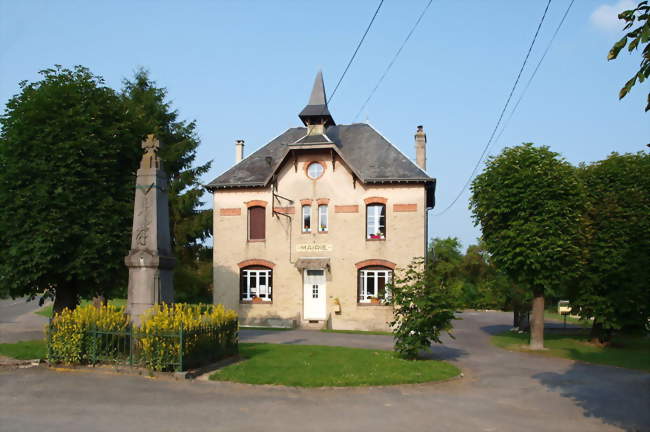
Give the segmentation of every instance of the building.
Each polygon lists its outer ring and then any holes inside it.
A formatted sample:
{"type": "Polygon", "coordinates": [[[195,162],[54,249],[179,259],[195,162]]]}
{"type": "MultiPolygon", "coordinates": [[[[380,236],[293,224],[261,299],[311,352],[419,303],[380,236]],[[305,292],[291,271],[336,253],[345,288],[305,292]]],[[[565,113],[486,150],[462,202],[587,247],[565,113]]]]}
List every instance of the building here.
{"type": "Polygon", "coordinates": [[[415,135],[417,166],[370,125],[363,123],[337,126],[328,108],[322,75],[319,71],[308,104],[298,116],[306,126],[289,129],[244,159],[244,141],[236,141],[236,164],[206,186],[214,195],[214,302],[238,310],[243,325],[284,326],[365,330],[387,330],[392,316],[392,306],[385,305],[386,289],[395,269],[407,265],[413,257],[425,256],[427,241],[427,216],[434,203],[435,180],[426,174],[426,135],[420,125],[415,135]]]}

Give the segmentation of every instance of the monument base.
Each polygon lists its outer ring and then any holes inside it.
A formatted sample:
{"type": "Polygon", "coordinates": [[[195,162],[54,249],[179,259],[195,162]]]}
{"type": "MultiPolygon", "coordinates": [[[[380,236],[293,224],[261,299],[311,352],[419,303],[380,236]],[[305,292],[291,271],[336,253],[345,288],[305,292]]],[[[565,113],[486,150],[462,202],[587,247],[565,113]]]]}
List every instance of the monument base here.
{"type": "Polygon", "coordinates": [[[129,278],[127,311],[135,325],[140,325],[142,314],[154,305],[162,303],[172,303],[174,299],[173,278],[173,269],[175,262],[175,258],[154,255],[145,251],[133,251],[124,259],[129,271],[129,278]]]}

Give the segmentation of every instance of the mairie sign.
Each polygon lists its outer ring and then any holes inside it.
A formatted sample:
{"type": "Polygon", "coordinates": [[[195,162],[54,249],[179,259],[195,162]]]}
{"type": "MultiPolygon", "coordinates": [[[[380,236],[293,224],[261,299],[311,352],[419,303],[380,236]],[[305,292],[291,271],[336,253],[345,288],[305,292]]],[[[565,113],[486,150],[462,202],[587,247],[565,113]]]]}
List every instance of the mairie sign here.
{"type": "Polygon", "coordinates": [[[296,244],[296,252],[328,252],[333,250],[332,244],[296,244]]]}

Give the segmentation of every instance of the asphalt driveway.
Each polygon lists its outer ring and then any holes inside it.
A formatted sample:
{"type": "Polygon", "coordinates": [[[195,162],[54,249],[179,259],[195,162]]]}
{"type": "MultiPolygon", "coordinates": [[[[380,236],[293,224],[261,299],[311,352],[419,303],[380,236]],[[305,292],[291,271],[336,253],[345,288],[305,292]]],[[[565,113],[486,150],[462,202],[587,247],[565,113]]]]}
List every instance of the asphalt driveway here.
{"type": "MultiPolygon", "coordinates": [[[[0,369],[0,431],[259,431],[361,431],[611,431],[615,430],[650,431],[650,374],[612,367],[581,364],[567,360],[510,352],[489,345],[489,334],[508,328],[511,314],[496,312],[468,312],[456,323],[455,339],[433,349],[433,356],[453,362],[463,369],[465,378],[445,383],[367,388],[303,389],[200,381],[173,381],[131,376],[98,374],[94,372],[58,372],[44,368],[24,369],[0,369]]],[[[389,349],[392,345],[392,337],[327,333],[296,330],[284,332],[242,331],[241,341],[260,341],[278,343],[337,345],[389,349]]]]}
{"type": "Polygon", "coordinates": [[[11,343],[24,340],[29,340],[40,339],[44,337],[45,326],[49,320],[45,317],[34,313],[41,308],[38,304],[38,299],[27,303],[26,298],[18,298],[16,299],[4,299],[0,300],[0,343],[11,343]]]}

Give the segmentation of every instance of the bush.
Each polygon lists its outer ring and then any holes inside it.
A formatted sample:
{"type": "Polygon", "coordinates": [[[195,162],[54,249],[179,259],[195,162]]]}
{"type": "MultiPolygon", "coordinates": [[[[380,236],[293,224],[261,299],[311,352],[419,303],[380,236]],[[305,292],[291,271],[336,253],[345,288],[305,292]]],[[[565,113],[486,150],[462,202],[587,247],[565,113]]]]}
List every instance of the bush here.
{"type": "Polygon", "coordinates": [[[121,332],[128,332],[129,320],[122,307],[110,305],[98,308],[89,304],[72,310],[65,309],[53,318],[48,329],[48,360],[69,364],[90,362],[93,351],[93,339],[89,331],[95,329],[100,331],[121,332]]]}
{"type": "Polygon", "coordinates": [[[52,319],[48,331],[48,359],[52,362],[71,364],[85,364],[103,361],[141,365],[153,370],[185,369],[237,353],[238,323],[236,313],[221,306],[176,304],[168,305],[164,304],[155,306],[146,312],[139,327],[132,327],[129,318],[122,308],[110,305],[99,308],[89,305],[78,307],[73,312],[66,309],[52,319]]]}
{"type": "Polygon", "coordinates": [[[155,306],[145,313],[142,324],[139,330],[139,345],[142,351],[141,355],[144,363],[149,369],[162,370],[178,362],[182,345],[183,368],[190,367],[226,356],[237,352],[238,330],[237,314],[231,310],[227,310],[221,305],[212,305],[164,304],[155,306]]]}
{"type": "Polygon", "coordinates": [[[441,332],[445,331],[451,335],[452,324],[458,301],[452,289],[443,282],[438,283],[431,264],[425,264],[421,257],[413,260],[409,266],[399,274],[391,288],[392,296],[392,301],[396,306],[394,310],[394,321],[390,323],[394,330],[395,349],[403,358],[415,359],[420,351],[429,349],[432,342],[441,343],[440,336],[441,332]]]}

